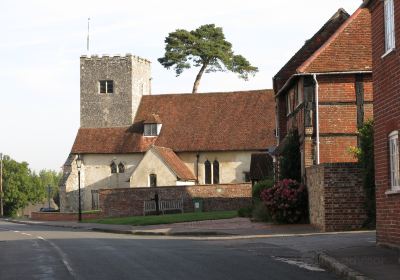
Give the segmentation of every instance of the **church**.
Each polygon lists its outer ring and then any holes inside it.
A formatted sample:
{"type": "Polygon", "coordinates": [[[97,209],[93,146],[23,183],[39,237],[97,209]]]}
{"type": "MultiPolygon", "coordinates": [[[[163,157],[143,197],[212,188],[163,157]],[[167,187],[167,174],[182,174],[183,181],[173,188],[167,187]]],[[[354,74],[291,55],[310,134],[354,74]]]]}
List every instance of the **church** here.
{"type": "Polygon", "coordinates": [[[147,60],[129,54],[122,56],[80,56],[80,127],[68,158],[63,167],[63,178],[60,185],[61,212],[77,211],[78,169],[76,163],[77,156],[81,158],[80,178],[82,210],[98,209],[98,189],[121,188],[133,188],[241,183],[250,181],[250,166],[252,153],[270,152],[276,147],[275,123],[275,102],[273,90],[261,90],[188,94],[151,94],[151,63],[147,60]]]}

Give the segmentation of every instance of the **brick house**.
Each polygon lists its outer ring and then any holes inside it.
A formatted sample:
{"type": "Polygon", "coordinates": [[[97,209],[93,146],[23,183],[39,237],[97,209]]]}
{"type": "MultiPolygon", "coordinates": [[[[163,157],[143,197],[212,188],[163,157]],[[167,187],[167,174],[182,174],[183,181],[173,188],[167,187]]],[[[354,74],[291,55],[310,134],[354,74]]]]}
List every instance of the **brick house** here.
{"type": "Polygon", "coordinates": [[[349,151],[349,147],[357,147],[357,128],[372,117],[372,75],[370,17],[369,9],[359,8],[351,17],[345,10],[339,9],[312,38],[306,41],[304,45],[282,68],[273,78],[273,84],[276,95],[277,133],[279,145],[278,151],[284,145],[286,136],[290,130],[297,129],[300,137],[301,164],[302,178],[305,179],[305,169],[310,166],[325,163],[356,162],[354,157],[349,151]]]}
{"type": "Polygon", "coordinates": [[[364,1],[364,5],[371,10],[372,32],[373,80],[373,85],[375,94],[374,105],[374,118],[375,130],[374,140],[376,193],[377,223],[377,242],[383,244],[391,244],[400,246],[400,190],[399,161],[400,101],[400,59],[398,50],[396,45],[400,39],[400,2],[392,0],[372,0],[370,1],[364,1]]]}

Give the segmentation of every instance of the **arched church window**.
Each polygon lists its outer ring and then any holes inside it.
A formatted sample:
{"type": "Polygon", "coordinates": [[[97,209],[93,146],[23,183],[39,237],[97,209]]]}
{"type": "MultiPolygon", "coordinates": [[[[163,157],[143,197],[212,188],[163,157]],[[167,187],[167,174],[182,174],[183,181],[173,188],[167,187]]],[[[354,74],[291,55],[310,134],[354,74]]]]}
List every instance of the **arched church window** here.
{"type": "Polygon", "coordinates": [[[118,166],[118,172],[120,173],[124,173],[125,171],[125,167],[123,163],[121,161],[118,166]]]}
{"type": "Polygon", "coordinates": [[[216,160],[214,160],[213,165],[213,184],[219,184],[220,181],[219,176],[219,162],[216,160]]]}
{"type": "Polygon", "coordinates": [[[211,184],[211,165],[210,161],[206,160],[204,164],[205,170],[205,184],[211,184]]]}
{"type": "Polygon", "coordinates": [[[114,161],[113,161],[110,166],[111,172],[112,173],[117,173],[117,166],[114,161]]]}

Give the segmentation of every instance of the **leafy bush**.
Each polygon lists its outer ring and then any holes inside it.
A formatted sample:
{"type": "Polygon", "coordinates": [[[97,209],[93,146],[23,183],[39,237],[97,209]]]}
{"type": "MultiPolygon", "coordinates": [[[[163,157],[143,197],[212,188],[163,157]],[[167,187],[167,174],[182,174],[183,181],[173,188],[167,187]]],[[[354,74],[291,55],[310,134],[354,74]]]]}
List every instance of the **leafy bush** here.
{"type": "Polygon", "coordinates": [[[374,140],[373,136],[374,132],[374,127],[373,122],[374,121],[370,120],[365,123],[358,129],[359,135],[359,147],[351,147],[351,152],[356,156],[361,167],[363,172],[363,186],[366,197],[365,206],[367,213],[367,219],[364,223],[364,226],[371,228],[375,227],[376,216],[375,189],[375,181],[374,158],[374,140]]]}
{"type": "Polygon", "coordinates": [[[307,218],[308,209],[307,196],[307,191],[304,185],[298,183],[297,181],[289,179],[285,179],[280,181],[275,185],[262,191],[261,196],[262,201],[271,217],[272,221],[279,223],[297,223],[303,221],[307,218]]]}
{"type": "Polygon", "coordinates": [[[238,211],[238,216],[241,217],[251,217],[252,215],[252,210],[253,210],[251,206],[243,208],[240,208],[238,211]]]}
{"type": "Polygon", "coordinates": [[[254,204],[251,215],[252,215],[252,218],[254,221],[267,222],[271,221],[271,217],[265,205],[260,201],[259,201],[254,204]]]}
{"type": "Polygon", "coordinates": [[[297,129],[295,129],[290,131],[286,137],[284,146],[280,154],[279,163],[280,167],[279,168],[279,176],[282,181],[285,178],[289,178],[294,180],[301,181],[301,161],[300,144],[299,135],[297,129]]]}
{"type": "Polygon", "coordinates": [[[274,180],[272,179],[266,179],[266,180],[258,182],[259,183],[254,184],[252,191],[252,196],[254,201],[260,201],[261,197],[260,198],[261,193],[264,189],[272,187],[274,184],[274,180]]]}

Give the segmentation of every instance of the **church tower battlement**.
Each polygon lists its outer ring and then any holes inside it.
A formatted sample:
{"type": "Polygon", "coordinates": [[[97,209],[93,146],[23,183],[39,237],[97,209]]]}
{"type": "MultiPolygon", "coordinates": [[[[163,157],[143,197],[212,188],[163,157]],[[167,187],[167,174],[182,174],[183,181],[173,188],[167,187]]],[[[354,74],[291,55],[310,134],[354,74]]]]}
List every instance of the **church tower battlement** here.
{"type": "Polygon", "coordinates": [[[128,126],[132,124],[142,96],[151,94],[151,65],[150,61],[128,54],[124,56],[115,55],[113,56],[103,55],[81,56],[80,61],[80,125],[82,128],[97,127],[115,127],[128,126]]]}

